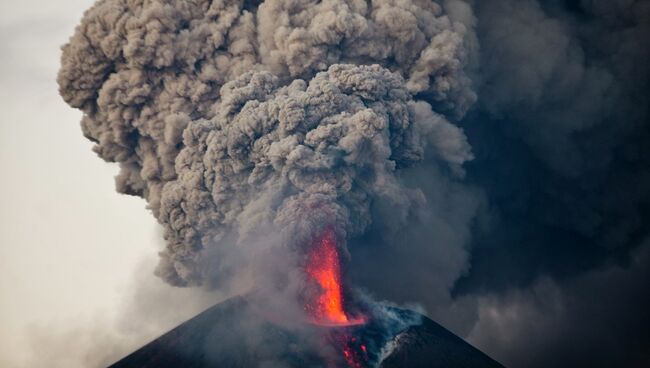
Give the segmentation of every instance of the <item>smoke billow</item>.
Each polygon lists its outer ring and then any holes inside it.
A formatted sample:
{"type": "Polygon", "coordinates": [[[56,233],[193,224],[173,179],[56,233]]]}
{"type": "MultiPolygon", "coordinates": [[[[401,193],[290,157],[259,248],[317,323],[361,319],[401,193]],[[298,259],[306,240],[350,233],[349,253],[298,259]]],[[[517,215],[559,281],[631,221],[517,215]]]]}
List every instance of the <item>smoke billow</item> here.
{"type": "MultiPolygon", "coordinates": [[[[469,154],[462,132],[436,113],[424,102],[414,102],[401,77],[379,66],[359,66],[336,64],[307,82],[297,79],[287,86],[280,86],[279,78],[267,72],[249,72],[223,86],[213,119],[191,121],[183,132],[183,147],[176,159],[177,179],[169,181],[162,189],[159,219],[166,229],[167,248],[159,272],[166,279],[179,284],[200,284],[206,279],[218,279],[215,270],[228,269],[227,265],[215,265],[214,256],[204,262],[201,254],[211,247],[221,249],[245,244],[255,230],[273,227],[282,231],[289,246],[302,247],[327,226],[334,226],[342,244],[346,237],[360,235],[373,220],[370,207],[373,201],[386,201],[406,217],[410,208],[421,200],[421,193],[403,187],[394,175],[395,171],[419,161],[430,138],[444,132],[458,139],[458,145],[451,147],[430,147],[446,157],[465,159],[469,154]],[[236,241],[225,235],[231,232],[236,233],[236,241]]],[[[395,217],[394,222],[405,222],[406,218],[395,217]]]]}
{"type": "Polygon", "coordinates": [[[267,1],[259,5],[242,1],[142,2],[101,1],[89,10],[63,53],[59,82],[62,95],[69,104],[84,111],[82,125],[85,136],[97,143],[95,150],[102,159],[122,164],[116,187],[120,192],[142,196],[165,229],[166,246],[157,273],[173,285],[220,285],[243,266],[233,259],[246,259],[244,247],[256,230],[273,228],[282,234],[288,250],[295,251],[325,226],[334,226],[342,249],[347,238],[362,235],[371,222],[381,220],[371,211],[374,201],[393,208],[392,228],[399,228],[424,198],[417,188],[407,189],[395,173],[421,160],[426,147],[455,172],[462,172],[461,165],[472,156],[464,134],[443,115],[462,116],[475,99],[464,66],[467,53],[463,44],[467,28],[445,16],[440,5],[429,1],[399,2],[332,1],[320,2],[267,1]]]}
{"type": "Polygon", "coordinates": [[[474,343],[487,348],[507,365],[533,367],[558,366],[647,366],[650,337],[641,311],[650,307],[640,285],[647,284],[648,259],[635,254],[647,254],[650,218],[650,153],[648,143],[650,136],[650,1],[520,1],[498,0],[475,3],[481,62],[475,81],[480,103],[461,122],[477,159],[466,165],[466,182],[481,186],[488,200],[485,212],[480,214],[471,244],[472,254],[469,272],[456,283],[453,291],[457,299],[479,299],[480,316],[472,334],[474,343]],[[507,336],[497,349],[492,344],[496,328],[507,336]]]}

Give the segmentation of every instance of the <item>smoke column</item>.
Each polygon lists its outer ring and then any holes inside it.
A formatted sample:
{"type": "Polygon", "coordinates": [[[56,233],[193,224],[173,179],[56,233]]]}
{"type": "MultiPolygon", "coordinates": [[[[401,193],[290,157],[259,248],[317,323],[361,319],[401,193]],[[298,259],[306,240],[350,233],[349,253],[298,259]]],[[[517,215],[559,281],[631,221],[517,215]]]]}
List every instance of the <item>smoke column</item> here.
{"type": "Polygon", "coordinates": [[[58,79],[62,96],[72,106],[84,111],[82,126],[85,136],[95,142],[94,152],[107,161],[121,163],[116,183],[119,192],[143,197],[165,231],[166,246],[156,273],[173,285],[205,285],[224,288],[245,269],[252,252],[284,252],[301,259],[312,239],[326,228],[333,228],[340,254],[347,255],[346,240],[363,234],[371,224],[386,220],[373,215],[373,203],[380,202],[393,208],[392,228],[399,228],[424,201],[421,190],[403,185],[397,173],[421,161],[426,150],[433,153],[455,173],[462,173],[461,164],[473,157],[463,132],[445,117],[461,117],[476,99],[464,70],[467,54],[464,43],[466,27],[449,19],[438,4],[429,1],[397,2],[334,1],[320,2],[269,1],[259,4],[241,1],[100,1],[86,13],[72,40],[63,48],[62,65],[58,79]],[[280,240],[255,249],[246,246],[262,235],[259,231],[280,233],[280,240]]]}

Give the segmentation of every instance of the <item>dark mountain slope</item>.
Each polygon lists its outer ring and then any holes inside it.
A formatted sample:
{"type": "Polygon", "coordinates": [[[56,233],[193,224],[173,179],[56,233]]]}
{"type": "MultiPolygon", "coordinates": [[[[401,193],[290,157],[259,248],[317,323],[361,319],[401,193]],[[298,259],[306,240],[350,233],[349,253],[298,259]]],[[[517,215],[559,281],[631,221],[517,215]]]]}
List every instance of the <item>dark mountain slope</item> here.
{"type": "MultiPolygon", "coordinates": [[[[301,329],[280,327],[252,312],[245,297],[237,297],[218,304],[185,322],[112,365],[109,368],[180,368],[239,367],[320,367],[331,366],[332,358],[343,354],[323,344],[323,339],[315,336],[312,326],[311,334],[301,329]]],[[[427,317],[421,316],[421,323],[406,329],[388,338],[394,347],[379,366],[384,368],[401,367],[432,367],[461,368],[502,367],[501,365],[427,317]]],[[[385,345],[384,337],[380,344],[377,336],[383,335],[377,329],[377,325],[371,322],[364,326],[349,328],[344,332],[357,335],[359,340],[376,339],[367,346],[385,345]]],[[[415,315],[410,311],[395,309],[397,313],[415,315]]],[[[347,366],[342,357],[336,365],[347,366]]],[[[380,352],[369,352],[371,356],[378,356],[380,352]]]]}

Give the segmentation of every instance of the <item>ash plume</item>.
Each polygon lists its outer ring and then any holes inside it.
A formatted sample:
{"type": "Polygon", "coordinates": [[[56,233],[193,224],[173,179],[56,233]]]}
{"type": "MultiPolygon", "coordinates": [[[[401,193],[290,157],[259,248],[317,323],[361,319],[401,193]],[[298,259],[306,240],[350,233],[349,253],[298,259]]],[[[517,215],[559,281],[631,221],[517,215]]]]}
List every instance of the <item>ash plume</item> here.
{"type": "Polygon", "coordinates": [[[464,43],[468,29],[445,15],[440,5],[430,1],[340,1],[318,2],[270,1],[259,3],[239,1],[100,1],[86,13],[74,36],[63,49],[62,64],[58,79],[62,96],[72,106],[84,110],[82,125],[85,136],[97,143],[94,149],[101,158],[122,165],[116,183],[119,192],[142,196],[165,229],[166,244],[157,273],[173,285],[219,285],[236,273],[233,259],[246,259],[244,245],[257,229],[274,229],[283,235],[283,244],[292,252],[324,226],[333,225],[343,250],[347,238],[361,235],[373,221],[382,221],[370,210],[376,201],[392,207],[398,217],[391,219],[391,228],[399,228],[424,199],[418,188],[406,188],[396,173],[422,159],[426,148],[458,174],[472,155],[464,134],[443,115],[461,117],[476,98],[464,69],[468,52],[464,43]]]}
{"type": "Polygon", "coordinates": [[[419,161],[430,138],[448,130],[460,140],[459,146],[446,153],[443,147],[432,147],[444,154],[463,155],[466,148],[461,131],[433,112],[427,103],[414,103],[401,77],[379,66],[359,66],[336,64],[307,82],[299,79],[282,88],[278,78],[267,72],[249,72],[221,87],[220,102],[215,105],[216,117],[189,122],[183,133],[183,147],[176,159],[177,179],[168,182],[162,190],[159,220],[165,226],[168,245],[159,271],[166,279],[176,283],[200,284],[206,279],[205,274],[221,268],[210,258],[206,268],[200,254],[211,247],[224,248],[245,244],[248,236],[257,229],[273,226],[285,233],[285,241],[299,246],[306,243],[326,226],[334,225],[341,240],[361,234],[372,221],[370,205],[375,200],[389,201],[397,211],[408,212],[421,198],[418,192],[404,188],[395,177],[394,171],[419,161]],[[237,242],[225,236],[229,232],[236,233],[237,242]]]}

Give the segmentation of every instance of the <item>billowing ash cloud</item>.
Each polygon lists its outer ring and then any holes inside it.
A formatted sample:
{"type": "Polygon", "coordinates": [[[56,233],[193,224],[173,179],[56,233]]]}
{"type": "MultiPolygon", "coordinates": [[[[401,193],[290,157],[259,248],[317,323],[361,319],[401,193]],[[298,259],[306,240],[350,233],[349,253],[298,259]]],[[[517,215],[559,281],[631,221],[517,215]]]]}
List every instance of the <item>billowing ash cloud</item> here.
{"type": "MultiPolygon", "coordinates": [[[[205,279],[205,274],[220,269],[212,258],[204,268],[201,254],[211,247],[235,247],[258,229],[267,229],[272,226],[283,231],[287,241],[297,246],[304,246],[326,226],[335,226],[342,242],[348,237],[361,234],[373,220],[370,208],[372,201],[384,201],[404,214],[423,197],[419,192],[403,188],[394,175],[395,171],[421,160],[427,141],[434,142],[431,138],[445,134],[457,142],[457,146],[441,145],[430,147],[455,164],[469,157],[468,147],[460,130],[432,111],[427,103],[413,101],[401,77],[379,66],[359,66],[336,64],[307,82],[297,79],[287,86],[281,86],[278,78],[267,72],[250,72],[224,85],[212,119],[191,121],[183,132],[183,148],[176,159],[177,178],[163,186],[158,219],[165,226],[168,245],[159,272],[174,283],[199,284],[205,279]],[[224,235],[231,232],[237,234],[238,242],[224,235]]],[[[398,222],[407,218],[394,218],[398,222]]]]}
{"type": "Polygon", "coordinates": [[[477,159],[466,166],[466,182],[480,185],[489,201],[485,213],[479,215],[472,242],[472,257],[468,273],[455,286],[454,293],[458,299],[479,297],[480,319],[472,334],[474,343],[485,347],[508,366],[542,367],[553,366],[628,367],[649,365],[650,334],[643,324],[643,313],[650,305],[640,286],[647,283],[648,258],[636,256],[647,253],[650,234],[650,145],[650,1],[604,0],[499,0],[474,2],[481,61],[476,82],[480,103],[462,122],[477,159]],[[505,339],[492,346],[496,328],[505,339]]]}
{"type": "Polygon", "coordinates": [[[418,189],[406,189],[395,173],[423,159],[425,147],[457,173],[462,173],[461,165],[472,156],[464,134],[440,113],[461,117],[476,99],[464,70],[468,53],[464,43],[469,34],[463,23],[452,21],[437,3],[427,1],[321,2],[267,1],[261,4],[239,1],[175,1],[143,2],[101,1],[88,11],[69,44],[64,47],[59,82],[62,96],[70,105],[84,110],[82,125],[85,136],[97,143],[95,150],[103,159],[122,164],[116,185],[119,192],[143,196],[159,222],[165,226],[166,245],[157,273],[174,285],[218,284],[235,272],[232,259],[244,257],[242,248],[260,228],[280,232],[287,247],[294,251],[325,226],[334,226],[344,251],[346,239],[361,235],[373,221],[383,221],[371,211],[374,201],[393,208],[396,218],[390,219],[392,228],[398,228],[424,200],[418,189]]]}

